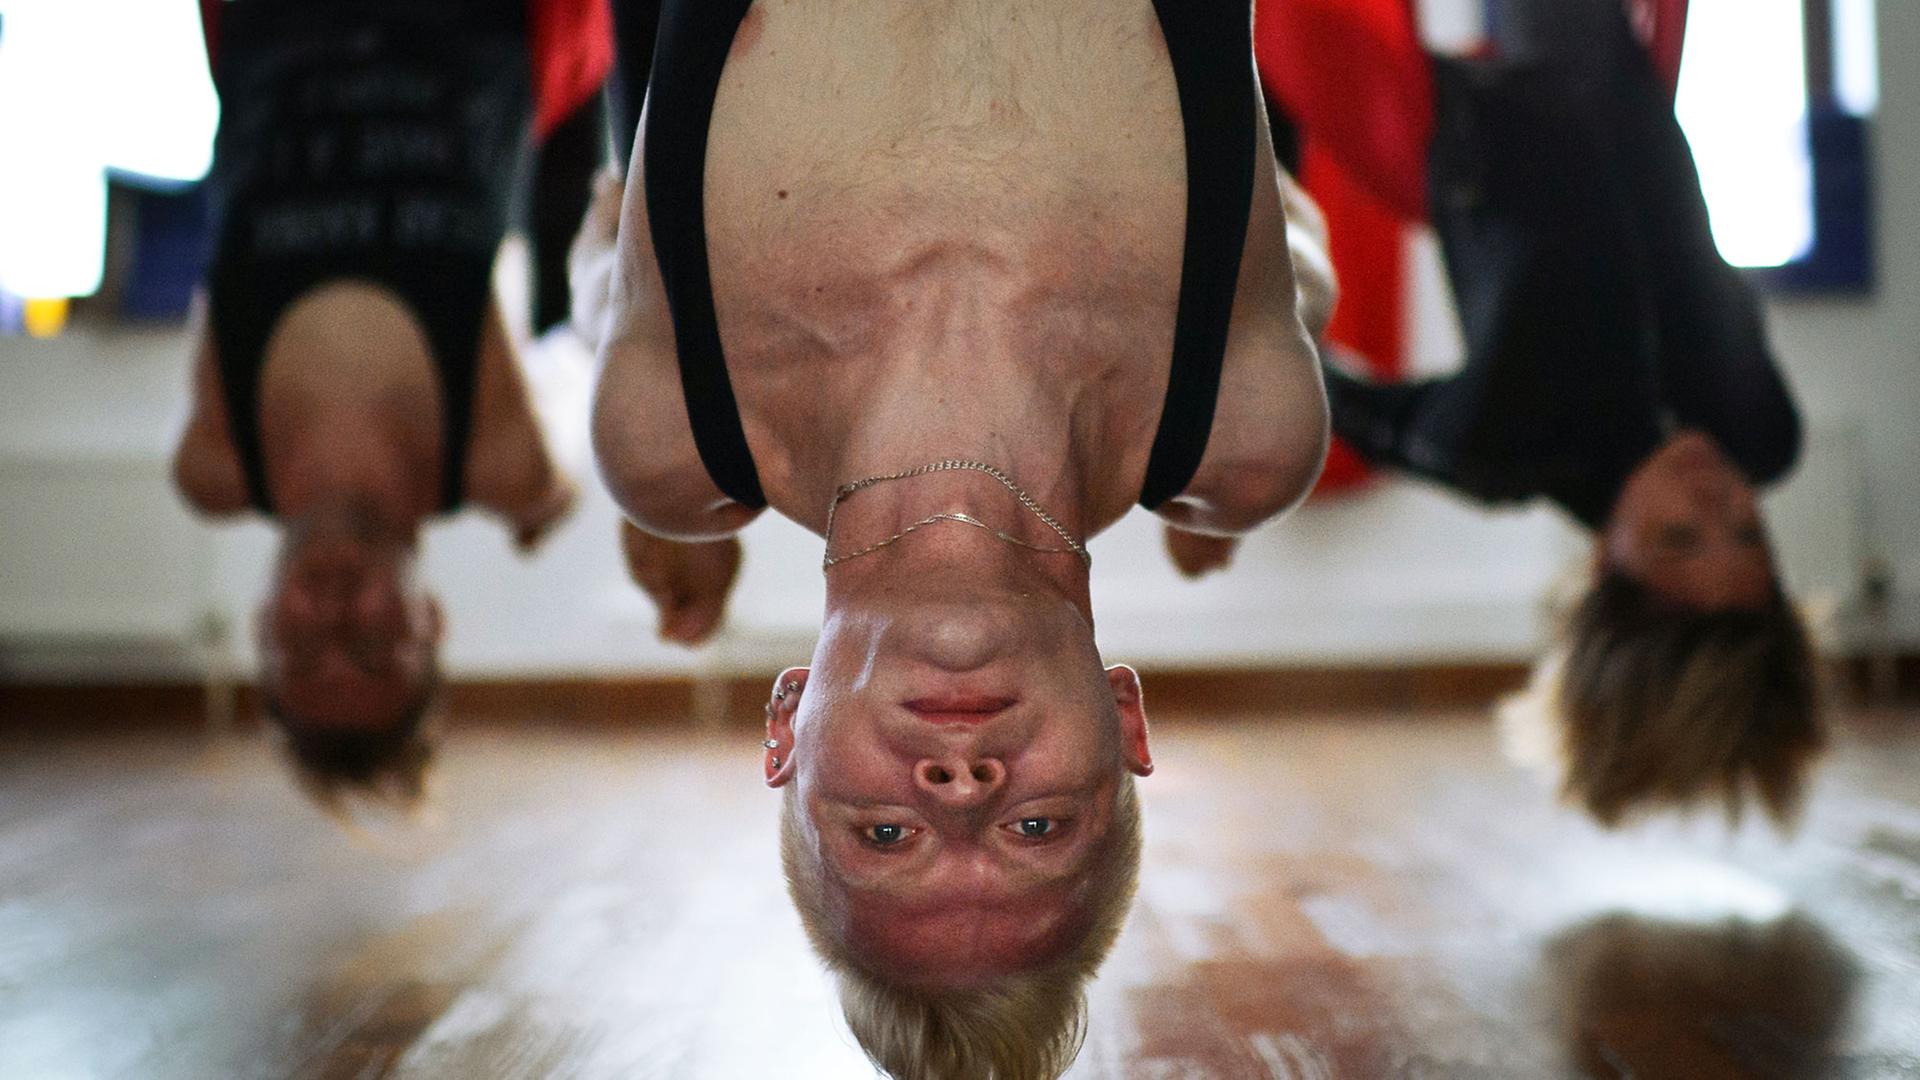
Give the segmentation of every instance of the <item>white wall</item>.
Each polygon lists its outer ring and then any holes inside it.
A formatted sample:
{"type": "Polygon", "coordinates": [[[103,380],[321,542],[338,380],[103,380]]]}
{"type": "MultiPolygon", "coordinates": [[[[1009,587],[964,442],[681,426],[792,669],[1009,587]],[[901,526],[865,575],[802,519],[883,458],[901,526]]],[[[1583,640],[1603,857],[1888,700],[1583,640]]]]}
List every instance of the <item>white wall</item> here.
{"type": "Polygon", "coordinates": [[[1908,645],[1920,640],[1920,61],[1920,5],[1908,0],[1880,0],[1877,6],[1882,97],[1872,136],[1878,290],[1867,300],[1779,300],[1770,305],[1771,327],[1808,415],[1823,429],[1848,433],[1856,445],[1868,498],[1865,509],[1868,554],[1888,562],[1897,594],[1895,633],[1908,645]]]}
{"type": "MultiPolygon", "coordinates": [[[[209,528],[179,508],[166,484],[166,455],[184,408],[186,342],[177,333],[99,333],[80,328],[50,343],[0,340],[0,640],[11,641],[14,670],[112,675],[128,640],[183,641],[209,613],[241,629],[267,572],[274,534],[261,522],[209,528]],[[116,654],[105,662],[89,643],[114,644],[116,654]]],[[[1161,556],[1158,524],[1139,513],[1095,541],[1095,600],[1104,645],[1114,657],[1194,663],[1517,654],[1534,638],[1535,595],[1566,557],[1569,532],[1543,512],[1488,516],[1444,495],[1408,485],[1389,485],[1363,496],[1307,508],[1251,540],[1231,571],[1195,585],[1178,579],[1161,556]]],[[[753,670],[805,658],[822,603],[818,539],[772,516],[749,529],[747,560],[726,634],[716,647],[695,655],[654,642],[649,604],[626,582],[615,544],[617,517],[605,493],[590,480],[579,511],[532,560],[520,560],[494,523],[469,513],[428,531],[424,571],[441,593],[451,627],[445,661],[457,673],[652,672],[697,667],[753,670]]],[[[585,458],[577,429],[571,456],[585,458]]]]}
{"type": "MultiPolygon", "coordinates": [[[[184,404],[186,345],[177,331],[95,333],[80,328],[51,343],[0,338],[0,674],[103,678],[192,663],[192,653],[133,646],[185,641],[207,614],[242,628],[267,566],[272,534],[259,523],[211,530],[181,512],[165,486],[165,459],[184,404]]],[[[1094,542],[1094,595],[1103,647],[1110,657],[1144,662],[1256,664],[1525,656],[1539,635],[1542,593],[1580,554],[1584,542],[1546,510],[1488,515],[1439,492],[1391,482],[1360,495],[1309,506],[1249,540],[1231,571],[1197,584],[1180,581],[1164,564],[1154,523],[1137,514],[1094,542]]],[[[1904,0],[1880,2],[1883,97],[1875,138],[1880,288],[1869,300],[1774,300],[1769,317],[1813,430],[1806,463],[1774,500],[1775,532],[1792,585],[1844,600],[1856,592],[1861,561],[1876,555],[1893,568],[1898,596],[1895,633],[1906,646],[1920,645],[1920,246],[1920,98],[1920,36],[1920,6],[1904,0]]],[[[535,559],[519,561],[493,525],[467,516],[430,531],[425,564],[450,616],[446,663],[455,674],[648,673],[699,669],[760,672],[805,656],[820,608],[819,541],[781,520],[754,525],[729,630],[715,647],[695,655],[655,643],[647,603],[625,580],[614,542],[616,517],[608,499],[590,482],[580,510],[535,559]]],[[[1430,265],[1415,352],[1430,359],[1453,353],[1430,265]]],[[[571,453],[583,455],[576,423],[571,453]]]]}

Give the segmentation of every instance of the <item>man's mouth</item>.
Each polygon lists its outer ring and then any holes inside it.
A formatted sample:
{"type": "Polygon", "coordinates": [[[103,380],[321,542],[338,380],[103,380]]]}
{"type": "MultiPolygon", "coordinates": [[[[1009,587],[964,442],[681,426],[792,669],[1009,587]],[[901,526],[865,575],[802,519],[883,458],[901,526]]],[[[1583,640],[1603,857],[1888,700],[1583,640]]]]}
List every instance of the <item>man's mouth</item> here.
{"type": "Polygon", "coordinates": [[[979,723],[1009,708],[1016,702],[1016,698],[1000,695],[942,693],[924,696],[903,702],[903,706],[922,720],[938,723],[979,723]]]}

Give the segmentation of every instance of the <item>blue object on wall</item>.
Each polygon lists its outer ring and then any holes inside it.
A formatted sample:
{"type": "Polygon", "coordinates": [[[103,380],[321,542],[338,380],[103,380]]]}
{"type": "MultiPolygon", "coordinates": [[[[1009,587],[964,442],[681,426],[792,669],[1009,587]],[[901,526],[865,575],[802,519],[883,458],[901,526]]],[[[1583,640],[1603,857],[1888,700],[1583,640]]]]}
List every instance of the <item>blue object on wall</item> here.
{"type": "Polygon", "coordinates": [[[0,289],[0,337],[18,336],[24,332],[24,303],[22,299],[0,289]]]}
{"type": "Polygon", "coordinates": [[[1807,255],[1775,269],[1759,272],[1760,281],[1781,292],[1869,292],[1873,286],[1874,262],[1872,235],[1871,161],[1868,121],[1829,105],[1810,108],[1807,133],[1812,167],[1814,242],[1807,255]]]}
{"type": "Polygon", "coordinates": [[[139,190],[133,191],[135,234],[131,262],[121,297],[121,314],[125,319],[139,321],[177,321],[185,318],[205,267],[208,246],[209,212],[203,184],[166,191],[139,190]]]}

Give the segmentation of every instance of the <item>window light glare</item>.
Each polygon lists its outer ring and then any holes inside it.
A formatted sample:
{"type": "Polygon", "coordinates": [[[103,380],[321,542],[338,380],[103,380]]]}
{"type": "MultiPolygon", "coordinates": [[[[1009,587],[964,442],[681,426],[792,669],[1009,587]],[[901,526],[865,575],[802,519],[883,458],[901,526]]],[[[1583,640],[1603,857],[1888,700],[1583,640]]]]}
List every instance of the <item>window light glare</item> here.
{"type": "Polygon", "coordinates": [[[107,217],[105,178],[96,163],[41,159],[30,169],[15,167],[0,168],[0,290],[29,299],[86,296],[98,290],[102,279],[107,217]]]}
{"type": "Polygon", "coordinates": [[[1724,257],[1736,267],[1780,266],[1805,254],[1813,243],[1811,163],[1806,143],[1806,92],[1801,2],[1797,0],[1692,0],[1676,110],[1691,144],[1711,217],[1713,236],[1724,257]]]}
{"type": "Polygon", "coordinates": [[[91,4],[54,0],[77,11],[91,6],[112,32],[99,35],[94,62],[99,76],[89,80],[80,108],[98,119],[107,168],[162,180],[189,183],[204,178],[210,166],[220,107],[207,65],[198,8],[194,0],[92,0],[91,4]]]}
{"type": "Polygon", "coordinates": [[[1841,108],[1852,115],[1863,117],[1872,115],[1877,111],[1879,98],[1877,29],[1874,0],[1832,0],[1835,93],[1841,108]]]}
{"type": "Polygon", "coordinates": [[[0,34],[0,65],[8,93],[0,99],[0,113],[11,132],[21,121],[56,132],[71,153],[90,155],[105,167],[171,182],[189,182],[204,178],[209,166],[219,107],[207,66],[198,10],[194,0],[0,0],[5,25],[0,34]]]}
{"type": "Polygon", "coordinates": [[[170,182],[190,182],[204,177],[210,165],[219,107],[208,71],[196,0],[0,0],[0,130],[6,133],[7,159],[0,171],[0,288],[19,296],[55,298],[88,295],[98,289],[102,274],[106,221],[105,172],[112,169],[170,182]]]}

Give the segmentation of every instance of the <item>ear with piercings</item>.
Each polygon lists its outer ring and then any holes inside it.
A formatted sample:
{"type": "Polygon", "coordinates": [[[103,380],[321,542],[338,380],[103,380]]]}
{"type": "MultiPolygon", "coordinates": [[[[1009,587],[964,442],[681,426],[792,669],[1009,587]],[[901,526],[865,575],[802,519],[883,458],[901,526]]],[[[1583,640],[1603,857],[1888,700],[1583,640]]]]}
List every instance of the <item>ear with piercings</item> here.
{"type": "Polygon", "coordinates": [[[770,700],[764,706],[767,731],[761,745],[766,752],[763,767],[765,782],[771,787],[778,787],[790,780],[793,774],[794,754],[793,720],[806,679],[807,668],[793,668],[782,672],[775,681],[770,700]]]}

